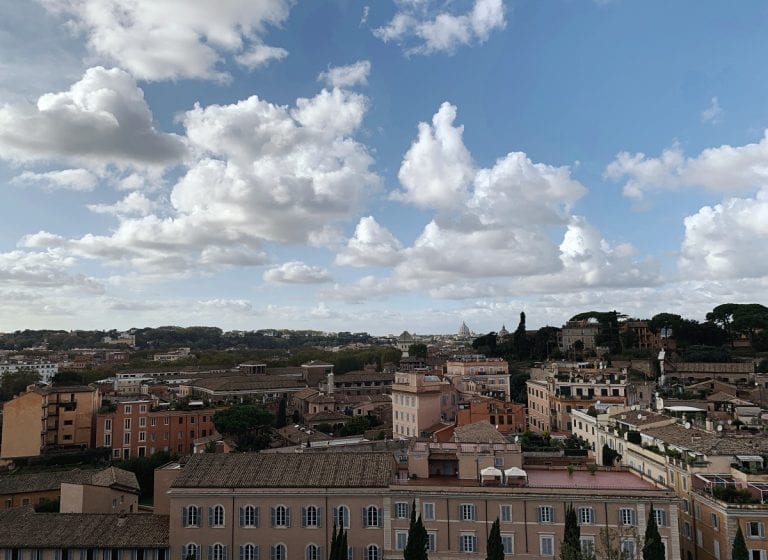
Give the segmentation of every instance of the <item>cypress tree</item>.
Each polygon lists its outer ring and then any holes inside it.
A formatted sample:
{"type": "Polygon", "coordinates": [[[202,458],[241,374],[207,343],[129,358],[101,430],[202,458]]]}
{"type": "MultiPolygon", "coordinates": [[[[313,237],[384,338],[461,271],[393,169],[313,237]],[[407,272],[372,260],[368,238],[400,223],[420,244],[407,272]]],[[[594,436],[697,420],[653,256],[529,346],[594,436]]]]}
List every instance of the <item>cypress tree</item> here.
{"type": "Polygon", "coordinates": [[[334,521],[329,554],[329,560],[336,560],[337,556],[338,542],[337,527],[334,521]]]}
{"type": "Polygon", "coordinates": [[[414,500],[411,506],[411,511],[408,538],[404,554],[404,560],[428,560],[428,536],[423,524],[421,516],[416,517],[416,505],[414,500]]]}
{"type": "Polygon", "coordinates": [[[665,546],[661,539],[655,517],[653,508],[651,508],[648,519],[644,538],[643,555],[643,560],[665,560],[665,546]]]}
{"type": "Polygon", "coordinates": [[[487,542],[487,547],[486,560],[504,560],[504,552],[500,529],[500,522],[498,517],[492,525],[487,542]]]}
{"type": "Polygon", "coordinates": [[[564,538],[561,543],[560,554],[560,560],[582,560],[580,536],[580,529],[575,509],[570,503],[566,509],[565,515],[564,534],[564,538]]]}
{"type": "Polygon", "coordinates": [[[337,555],[336,560],[347,560],[348,554],[348,531],[342,528],[340,532],[339,541],[337,545],[337,555]]]}
{"type": "Polygon", "coordinates": [[[731,554],[731,560],[749,560],[749,553],[747,548],[742,530],[740,524],[737,529],[737,532],[733,542],[731,554]]]}

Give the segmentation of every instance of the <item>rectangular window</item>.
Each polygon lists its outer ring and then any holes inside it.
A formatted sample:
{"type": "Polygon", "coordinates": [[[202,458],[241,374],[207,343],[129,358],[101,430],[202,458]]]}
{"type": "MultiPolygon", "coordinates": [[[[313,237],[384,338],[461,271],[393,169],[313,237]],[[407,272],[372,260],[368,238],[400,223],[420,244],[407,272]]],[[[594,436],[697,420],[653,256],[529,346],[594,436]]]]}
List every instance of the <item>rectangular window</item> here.
{"type": "Polygon", "coordinates": [[[139,442],[145,442],[146,440],[146,432],[142,431],[140,432],[139,433],[139,442]]]}
{"type": "Polygon", "coordinates": [[[760,538],[764,537],[764,528],[763,523],[754,521],[747,523],[747,536],[751,538],[760,538]]]}
{"type": "Polygon", "coordinates": [[[635,526],[636,524],[635,510],[631,508],[623,508],[619,510],[619,521],[621,525],[626,526],[635,526]]]}
{"type": "Polygon", "coordinates": [[[139,420],[139,427],[143,428],[146,427],[146,417],[140,417],[139,420]]]}
{"type": "Polygon", "coordinates": [[[539,506],[538,511],[538,519],[540,523],[550,523],[554,522],[554,512],[552,506],[539,506]]]}
{"type": "Polygon", "coordinates": [[[104,425],[104,429],[106,432],[110,432],[112,429],[112,420],[110,419],[105,419],[104,425]]]}
{"type": "Polygon", "coordinates": [[[140,414],[141,413],[146,413],[147,409],[147,406],[143,404],[139,407],[140,414]]]}
{"type": "Polygon", "coordinates": [[[126,430],[130,430],[131,428],[131,420],[130,418],[126,418],[125,420],[124,418],[124,429],[126,430]]]}
{"type": "Polygon", "coordinates": [[[579,507],[577,510],[578,523],[581,525],[590,525],[594,524],[594,512],[593,508],[589,507],[579,507]]]}
{"type": "Polygon", "coordinates": [[[719,519],[716,513],[711,513],[710,516],[711,525],[714,530],[718,530],[719,526],[719,519]]]}
{"type": "Polygon", "coordinates": [[[683,525],[683,536],[688,539],[692,538],[691,537],[691,527],[690,523],[686,521],[683,525]]]}
{"type": "Polygon", "coordinates": [[[500,505],[500,522],[512,522],[512,505],[500,505]]]}
{"type": "Polygon", "coordinates": [[[502,534],[501,537],[503,549],[505,555],[510,555],[514,554],[514,535],[510,534],[502,534]]]}
{"type": "Polygon", "coordinates": [[[554,535],[540,535],[539,539],[540,543],[540,556],[554,556],[554,535]]]}
{"type": "Polygon", "coordinates": [[[595,558],[595,541],[594,536],[588,535],[590,536],[580,536],[580,544],[583,555],[586,558],[595,558]]]}
{"type": "Polygon", "coordinates": [[[169,423],[170,417],[166,417],[168,416],[164,417],[164,425],[169,425],[169,423]]]}
{"type": "Polygon", "coordinates": [[[499,467],[503,467],[504,465],[504,457],[495,457],[494,460],[494,466],[498,468],[499,467]]]}
{"type": "Polygon", "coordinates": [[[130,445],[130,433],[124,433],[124,445],[130,445]]]}
{"type": "Polygon", "coordinates": [[[152,417],[151,419],[150,417],[150,426],[156,426],[157,424],[157,419],[156,417],[152,417]]]}
{"type": "Polygon", "coordinates": [[[765,550],[754,549],[750,549],[749,552],[750,556],[750,560],[765,560],[766,552],[765,550]]]}
{"type": "Polygon", "coordinates": [[[654,509],[654,516],[656,523],[658,527],[664,527],[668,526],[667,519],[666,510],[654,509]]]}
{"type": "Polygon", "coordinates": [[[105,434],[104,437],[104,446],[107,447],[111,447],[112,442],[111,438],[111,434],[105,434]]]}
{"type": "Polygon", "coordinates": [[[720,560],[720,544],[718,540],[714,538],[713,543],[713,554],[716,560],[720,560]]]}
{"type": "Polygon", "coordinates": [[[475,521],[475,504],[460,504],[460,519],[463,521],[475,521]]]}
{"type": "Polygon", "coordinates": [[[459,551],[463,553],[473,553],[477,551],[477,538],[475,534],[464,533],[460,535],[459,540],[459,551]]]}
{"type": "Polygon", "coordinates": [[[395,531],[396,543],[396,550],[401,551],[405,550],[407,543],[408,535],[408,531],[395,531]]]}
{"type": "Polygon", "coordinates": [[[696,528],[696,542],[697,546],[702,547],[703,545],[703,535],[701,529],[696,528]]]}
{"type": "Polygon", "coordinates": [[[409,504],[406,502],[396,502],[395,505],[395,517],[398,519],[409,519],[409,504]]]}
{"type": "Polygon", "coordinates": [[[127,414],[131,414],[132,412],[132,406],[130,405],[125,405],[124,408],[124,413],[127,414]]]}
{"type": "Polygon", "coordinates": [[[636,547],[634,539],[625,539],[622,543],[622,547],[623,555],[624,559],[629,560],[633,560],[635,557],[636,547]]]}
{"type": "Polygon", "coordinates": [[[435,503],[423,503],[423,520],[435,520],[435,503]]]}
{"type": "Polygon", "coordinates": [[[437,549],[437,534],[434,532],[429,532],[427,533],[428,539],[428,551],[431,552],[435,552],[437,549]]]}

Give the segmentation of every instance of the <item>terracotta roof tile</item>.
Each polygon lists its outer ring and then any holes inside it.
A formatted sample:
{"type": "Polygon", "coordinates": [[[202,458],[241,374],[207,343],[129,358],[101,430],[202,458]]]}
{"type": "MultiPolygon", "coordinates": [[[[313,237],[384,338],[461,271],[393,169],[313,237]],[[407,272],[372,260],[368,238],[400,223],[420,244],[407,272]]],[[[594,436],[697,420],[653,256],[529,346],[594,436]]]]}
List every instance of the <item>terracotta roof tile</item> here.
{"type": "Polygon", "coordinates": [[[337,487],[341,488],[358,487],[387,487],[393,479],[394,461],[392,453],[275,454],[244,453],[240,454],[201,454],[190,457],[174,483],[173,488],[193,487],[208,488],[278,488],[337,487]]]}
{"type": "Polygon", "coordinates": [[[50,513],[36,513],[30,508],[12,508],[0,511],[0,548],[164,548],[169,546],[169,516],[141,514],[122,515],[118,514],[50,513]]]}

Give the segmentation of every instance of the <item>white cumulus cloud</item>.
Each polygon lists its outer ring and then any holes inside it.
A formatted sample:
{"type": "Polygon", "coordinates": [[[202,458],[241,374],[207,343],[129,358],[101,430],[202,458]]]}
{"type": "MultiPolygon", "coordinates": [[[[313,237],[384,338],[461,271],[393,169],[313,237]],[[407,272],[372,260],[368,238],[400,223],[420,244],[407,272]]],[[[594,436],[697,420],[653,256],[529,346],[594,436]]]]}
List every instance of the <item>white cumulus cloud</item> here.
{"type": "Polygon", "coordinates": [[[123,70],[95,67],[87,70],[82,79],[63,92],[46,94],[40,97],[36,104],[12,104],[0,108],[0,158],[24,162],[37,161],[61,161],[93,166],[117,165],[162,166],[177,162],[185,153],[184,143],[177,135],[162,133],[155,128],[151,113],[141,90],[130,75],[123,70]]]}
{"type": "Polygon", "coordinates": [[[272,268],[266,271],[263,276],[264,280],[271,283],[306,284],[313,284],[329,282],[333,279],[328,271],[316,266],[311,266],[299,261],[291,261],[272,268]]]}
{"type": "Polygon", "coordinates": [[[358,85],[366,85],[371,68],[371,63],[367,60],[362,60],[349,65],[334,67],[320,73],[317,79],[324,82],[331,87],[346,88],[358,85]]]}
{"type": "Polygon", "coordinates": [[[493,31],[502,30],[506,25],[504,0],[474,0],[471,9],[465,13],[455,13],[449,3],[426,0],[396,0],[397,11],[389,23],[374,30],[374,35],[385,42],[393,41],[402,46],[407,54],[454,53],[458,48],[487,41],[493,31]]]}
{"type": "Polygon", "coordinates": [[[56,171],[40,172],[25,171],[11,180],[11,183],[21,185],[41,185],[44,189],[53,190],[91,191],[95,188],[98,182],[98,177],[89,171],[84,169],[65,169],[56,171]]]}
{"type": "Polygon", "coordinates": [[[649,157],[642,153],[621,152],[606,168],[605,175],[609,179],[626,181],[624,185],[624,194],[630,198],[641,199],[650,191],[678,190],[684,188],[701,187],[713,192],[728,193],[751,191],[768,186],[768,129],[759,142],[738,146],[723,145],[718,147],[705,149],[695,157],[685,157],[681,148],[676,144],[662,152],[659,157],[649,157]]]}
{"type": "Polygon", "coordinates": [[[285,56],[285,51],[262,45],[267,26],[277,26],[286,20],[293,2],[289,0],[228,0],[214,3],[183,0],[37,0],[49,11],[69,19],[70,27],[80,32],[86,37],[89,50],[95,56],[125,68],[139,79],[156,80],[191,78],[223,78],[227,76],[216,68],[224,56],[230,54],[237,56],[242,65],[254,67],[285,56]]]}
{"type": "Polygon", "coordinates": [[[348,242],[346,247],[336,256],[335,264],[359,267],[370,266],[391,266],[397,263],[401,258],[402,245],[389,230],[382,226],[371,216],[367,216],[360,219],[353,236],[348,242]]]}

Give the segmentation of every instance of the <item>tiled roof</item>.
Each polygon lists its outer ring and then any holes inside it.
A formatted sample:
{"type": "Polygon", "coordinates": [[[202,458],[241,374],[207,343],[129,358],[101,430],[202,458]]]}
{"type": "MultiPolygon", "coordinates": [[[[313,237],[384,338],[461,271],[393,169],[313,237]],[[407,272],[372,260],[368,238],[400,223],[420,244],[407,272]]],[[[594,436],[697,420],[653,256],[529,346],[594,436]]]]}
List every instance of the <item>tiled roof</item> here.
{"type": "Polygon", "coordinates": [[[755,373],[755,365],[751,362],[712,363],[692,362],[679,362],[672,363],[670,368],[668,363],[668,368],[671,372],[684,373],[688,372],[693,373],[755,373]]]}
{"type": "Polygon", "coordinates": [[[393,475],[394,461],[391,453],[275,454],[243,453],[239,454],[200,454],[191,456],[173,484],[173,488],[279,488],[336,487],[340,488],[359,487],[368,488],[389,486],[393,475]]]}
{"type": "Polygon", "coordinates": [[[0,510],[0,548],[166,548],[169,544],[169,516],[141,514],[121,515],[117,514],[53,513],[35,513],[30,507],[0,510]]]}
{"type": "Polygon", "coordinates": [[[679,424],[674,424],[667,426],[644,429],[643,433],[677,446],[681,448],[699,452],[709,456],[726,456],[738,454],[768,454],[768,438],[758,435],[738,436],[731,433],[726,434],[722,433],[718,434],[693,427],[687,430],[679,424]]]}
{"type": "Polygon", "coordinates": [[[394,379],[394,373],[377,372],[365,371],[359,370],[361,371],[351,371],[344,374],[336,374],[334,377],[334,383],[369,381],[388,381],[392,382],[394,379]]]}
{"type": "Polygon", "coordinates": [[[55,471],[35,473],[13,474],[0,476],[0,495],[56,490],[60,489],[62,483],[93,485],[110,487],[115,484],[134,489],[138,491],[139,487],[134,473],[113,467],[110,467],[99,471],[74,469],[69,471],[55,471]]]}
{"type": "Polygon", "coordinates": [[[483,421],[461,426],[455,427],[454,435],[455,441],[461,443],[509,443],[504,436],[488,422],[483,421]]]}
{"type": "Polygon", "coordinates": [[[666,421],[671,423],[676,421],[674,418],[666,415],[660,414],[645,410],[641,411],[624,411],[608,415],[610,419],[634,426],[642,426],[655,424],[666,421]]]}
{"type": "Polygon", "coordinates": [[[306,415],[305,420],[308,422],[341,421],[344,422],[352,419],[352,417],[350,416],[333,411],[320,411],[316,413],[306,415]]]}
{"type": "Polygon", "coordinates": [[[196,379],[191,383],[194,387],[198,387],[210,390],[216,392],[251,391],[270,389],[278,389],[282,388],[289,389],[306,387],[306,383],[303,381],[294,377],[287,378],[255,376],[239,375],[204,379],[196,379]]]}

